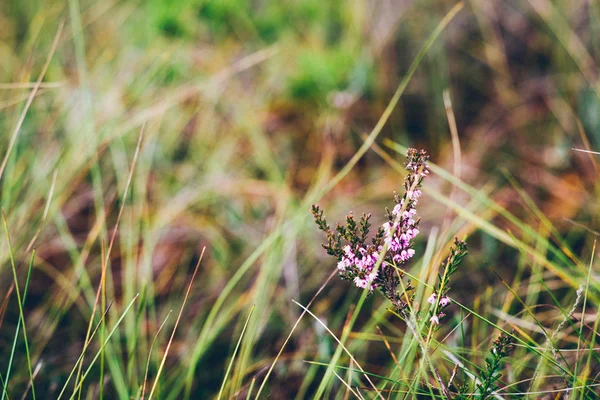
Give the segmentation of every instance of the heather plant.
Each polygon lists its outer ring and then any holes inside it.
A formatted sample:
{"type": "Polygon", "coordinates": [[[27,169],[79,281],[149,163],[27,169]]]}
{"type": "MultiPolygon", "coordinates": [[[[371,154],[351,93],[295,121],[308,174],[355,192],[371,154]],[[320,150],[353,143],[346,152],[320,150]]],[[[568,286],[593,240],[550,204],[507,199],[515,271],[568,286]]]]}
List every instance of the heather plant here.
{"type": "Polygon", "coordinates": [[[409,148],[407,156],[408,160],[406,167],[409,172],[404,182],[404,195],[394,194],[395,207],[386,213],[387,222],[380,226],[369,242],[370,214],[363,214],[358,223],[352,213],[347,216],[345,225],[336,224],[335,229],[331,229],[325,218],[321,209],[316,205],[312,205],[312,212],[319,229],[325,233],[327,242],[323,246],[328,254],[336,258],[339,275],[342,279],[353,281],[356,286],[368,290],[371,294],[376,288],[391,301],[396,312],[403,313],[410,303],[410,293],[413,289],[410,280],[399,289],[403,273],[401,267],[414,256],[413,240],[419,233],[419,220],[416,216],[416,208],[424,179],[429,173],[427,162],[428,157],[424,151],[409,148]]]}
{"type": "MultiPolygon", "coordinates": [[[[433,291],[427,300],[428,305],[427,318],[423,318],[424,314],[413,305],[415,287],[409,278],[404,282],[405,264],[415,256],[414,239],[419,233],[419,221],[416,208],[424,180],[429,174],[428,157],[425,151],[408,148],[405,167],[408,172],[404,180],[404,191],[402,195],[394,193],[395,205],[392,210],[386,209],[386,220],[370,239],[371,214],[363,214],[357,222],[352,212],[347,215],[345,224],[337,223],[333,230],[328,223],[321,208],[314,204],[311,210],[318,228],[325,233],[326,242],[321,246],[336,259],[339,277],[344,280],[351,281],[358,287],[368,291],[369,296],[377,289],[392,303],[392,312],[406,322],[411,332],[419,339],[423,353],[428,353],[427,345],[431,342],[432,334],[438,330],[445,315],[444,310],[452,303],[449,295],[451,278],[467,254],[467,242],[455,238],[449,254],[441,264],[433,291]],[[420,333],[415,320],[423,328],[420,333]]],[[[510,355],[515,340],[513,334],[503,332],[492,343],[490,351],[476,385],[477,398],[486,399],[491,396],[501,375],[502,360],[510,355]]],[[[456,375],[456,370],[446,385],[435,365],[429,366],[440,389],[429,387],[431,395],[437,390],[445,398],[467,399],[475,396],[467,382],[451,386],[456,375]]]]}
{"type": "MultiPolygon", "coordinates": [[[[403,267],[415,254],[413,247],[415,237],[419,234],[419,221],[416,208],[424,180],[430,172],[427,163],[428,157],[425,151],[409,148],[407,154],[406,168],[409,172],[405,178],[403,194],[394,193],[395,205],[392,210],[386,209],[386,222],[379,227],[373,237],[369,239],[371,214],[363,214],[357,223],[352,211],[347,215],[345,225],[337,224],[333,230],[327,222],[322,209],[317,205],[312,206],[312,211],[316,224],[325,233],[326,243],[322,245],[328,254],[336,258],[340,278],[353,282],[357,287],[368,290],[370,295],[377,288],[392,304],[395,312],[405,317],[412,300],[413,285],[410,279],[401,284],[405,272],[403,267]]],[[[442,272],[438,276],[438,283],[428,300],[430,304],[429,319],[432,325],[438,325],[445,314],[441,311],[451,303],[447,294],[450,288],[450,276],[455,273],[467,250],[465,242],[456,239],[449,255],[442,266],[442,272]]]]}

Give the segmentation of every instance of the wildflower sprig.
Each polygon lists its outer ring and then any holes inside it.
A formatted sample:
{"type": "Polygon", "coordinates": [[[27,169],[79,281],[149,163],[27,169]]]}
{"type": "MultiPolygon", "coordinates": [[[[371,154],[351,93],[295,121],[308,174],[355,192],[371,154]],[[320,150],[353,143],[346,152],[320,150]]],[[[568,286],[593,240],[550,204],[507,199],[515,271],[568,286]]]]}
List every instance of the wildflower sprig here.
{"type": "Polygon", "coordinates": [[[401,294],[398,290],[403,273],[400,267],[414,256],[413,241],[419,232],[419,220],[416,216],[416,207],[421,193],[420,189],[425,178],[429,174],[428,157],[424,151],[408,149],[406,168],[409,172],[404,181],[404,192],[402,196],[394,194],[395,205],[391,211],[386,209],[387,222],[380,226],[369,242],[370,214],[363,214],[358,222],[352,213],[347,216],[345,225],[336,224],[335,229],[331,229],[318,205],[313,205],[311,210],[318,228],[325,232],[326,242],[323,246],[328,254],[338,259],[337,267],[341,278],[353,281],[355,285],[372,293],[375,289],[379,289],[385,297],[391,301],[398,312],[405,309],[410,298],[406,293],[414,289],[410,283],[405,284],[401,294]]]}
{"type": "Polygon", "coordinates": [[[468,252],[466,242],[460,240],[455,238],[454,243],[449,255],[442,264],[440,272],[438,272],[438,281],[431,296],[427,299],[431,306],[429,312],[429,323],[436,329],[440,326],[440,321],[445,315],[443,311],[452,301],[447,295],[450,289],[450,278],[457,270],[459,265],[468,252]]]}

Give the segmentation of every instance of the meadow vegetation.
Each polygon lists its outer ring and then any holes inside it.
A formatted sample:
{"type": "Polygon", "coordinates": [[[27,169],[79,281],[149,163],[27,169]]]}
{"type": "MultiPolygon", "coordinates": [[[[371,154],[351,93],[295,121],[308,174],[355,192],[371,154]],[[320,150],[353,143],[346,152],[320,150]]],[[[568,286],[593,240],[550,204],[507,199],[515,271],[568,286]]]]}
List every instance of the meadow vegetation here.
{"type": "Polygon", "coordinates": [[[600,276],[595,254],[599,234],[600,152],[600,6],[594,1],[394,1],[106,0],[7,0],[0,2],[0,199],[3,227],[0,242],[0,399],[204,399],[493,398],[596,399],[600,394],[599,310],[600,276]]]}

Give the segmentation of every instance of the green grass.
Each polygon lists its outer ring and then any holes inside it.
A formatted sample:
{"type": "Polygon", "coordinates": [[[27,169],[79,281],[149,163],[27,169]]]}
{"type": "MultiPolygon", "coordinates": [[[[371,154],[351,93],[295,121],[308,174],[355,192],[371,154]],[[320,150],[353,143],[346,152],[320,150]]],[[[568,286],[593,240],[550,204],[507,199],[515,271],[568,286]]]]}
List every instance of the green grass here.
{"type": "Polygon", "coordinates": [[[389,2],[200,0],[91,2],[87,0],[18,2],[0,3],[0,205],[5,215],[5,233],[0,239],[0,372],[4,398],[124,399],[239,398],[440,398],[451,378],[478,399],[477,380],[484,376],[492,342],[502,333],[514,335],[515,347],[499,367],[498,396],[513,397],[568,393],[570,398],[592,399],[600,394],[598,344],[600,290],[597,267],[599,173],[597,155],[571,149],[600,150],[600,133],[597,121],[598,6],[549,0],[511,3],[421,1],[403,4],[389,2]],[[368,294],[334,276],[335,263],[319,245],[324,241],[311,218],[310,204],[320,203],[331,221],[341,221],[348,211],[372,213],[375,227],[381,223],[394,191],[402,191],[406,147],[425,148],[431,156],[432,175],[425,184],[418,212],[422,219],[414,256],[405,273],[416,287],[407,319],[390,311],[384,297],[368,294]],[[454,300],[439,331],[428,330],[416,311],[427,309],[439,268],[455,236],[467,241],[470,253],[452,278],[449,296],[454,300]]]}

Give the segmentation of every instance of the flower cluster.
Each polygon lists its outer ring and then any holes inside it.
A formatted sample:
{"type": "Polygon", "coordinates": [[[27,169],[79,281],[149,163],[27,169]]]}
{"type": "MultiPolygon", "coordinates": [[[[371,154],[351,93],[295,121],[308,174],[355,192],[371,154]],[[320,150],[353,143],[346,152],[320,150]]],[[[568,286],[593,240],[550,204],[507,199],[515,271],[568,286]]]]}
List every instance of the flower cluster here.
{"type": "Polygon", "coordinates": [[[434,308],[437,307],[440,313],[435,313],[431,316],[429,320],[431,324],[436,325],[440,325],[440,319],[444,317],[445,315],[441,310],[450,304],[451,301],[449,297],[445,296],[440,298],[435,292],[427,300],[434,308]],[[439,302],[438,300],[439,297],[439,302]]]}
{"type": "MultiPolygon", "coordinates": [[[[414,255],[415,251],[411,248],[413,239],[418,235],[419,231],[417,227],[417,221],[413,218],[416,214],[416,210],[414,207],[403,211],[402,208],[404,198],[400,203],[395,206],[391,214],[392,219],[382,225],[385,235],[385,241],[392,256],[392,260],[399,264],[408,261],[414,255]]],[[[416,205],[418,197],[421,193],[419,189],[411,194],[412,203],[416,205]]]]}
{"type": "MultiPolygon", "coordinates": [[[[340,272],[346,272],[353,269],[356,275],[353,280],[357,287],[365,289],[373,290],[376,286],[374,282],[378,275],[377,267],[377,263],[381,246],[379,246],[376,252],[374,246],[368,246],[367,248],[361,247],[358,248],[358,254],[354,253],[350,245],[347,245],[343,247],[344,254],[339,262],[337,267],[340,272]]],[[[387,265],[384,261],[381,266],[383,268],[387,265]]]]}
{"type": "Polygon", "coordinates": [[[337,224],[333,231],[327,223],[322,211],[317,205],[313,205],[312,210],[315,220],[320,229],[325,232],[327,241],[323,246],[329,254],[337,258],[337,267],[341,278],[353,281],[355,285],[371,292],[377,288],[395,305],[397,310],[406,307],[406,291],[413,289],[409,281],[405,286],[405,293],[399,293],[397,289],[402,273],[398,267],[414,257],[413,241],[419,232],[418,226],[419,220],[416,215],[416,208],[421,192],[421,188],[424,178],[429,174],[428,157],[424,151],[408,149],[406,167],[409,172],[404,181],[404,194],[401,196],[395,193],[394,198],[396,204],[392,210],[387,212],[387,222],[380,226],[370,243],[367,242],[370,225],[370,215],[363,215],[358,223],[351,212],[346,218],[346,225],[337,224]]]}
{"type": "Polygon", "coordinates": [[[405,191],[402,199],[395,193],[395,200],[396,204],[391,213],[388,212],[388,222],[384,223],[382,227],[385,234],[385,242],[388,247],[392,260],[398,264],[408,261],[415,253],[412,247],[412,240],[419,234],[418,225],[418,219],[416,219],[416,207],[418,200],[422,193],[419,188],[422,186],[423,180],[429,173],[429,168],[427,164],[428,157],[424,151],[419,152],[414,149],[409,149],[407,155],[408,161],[405,168],[410,172],[405,179],[404,186],[405,191]]]}

